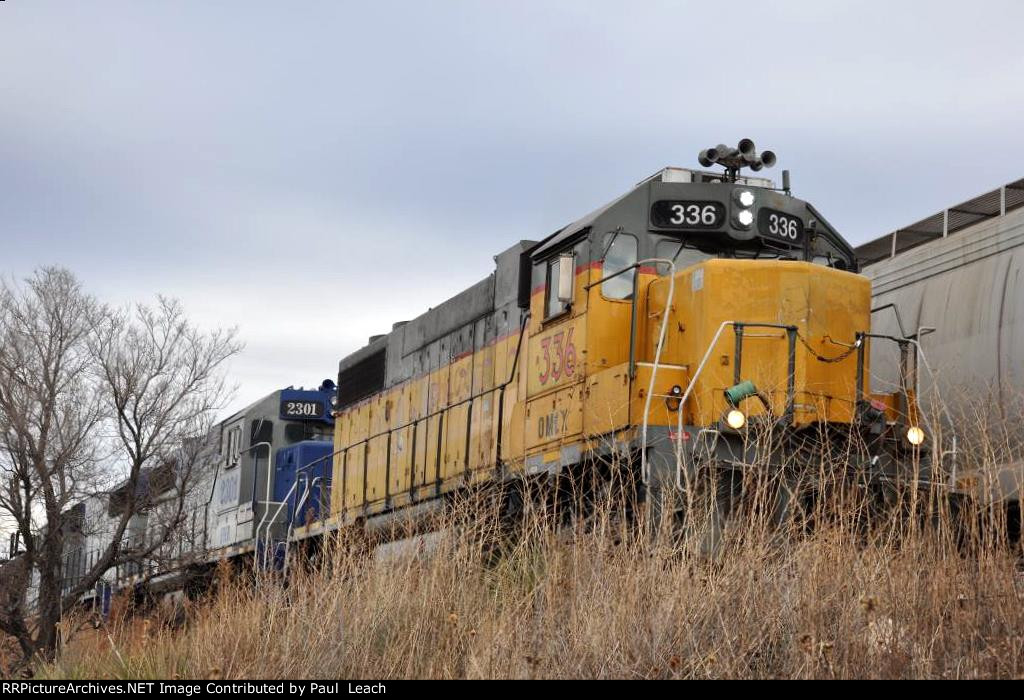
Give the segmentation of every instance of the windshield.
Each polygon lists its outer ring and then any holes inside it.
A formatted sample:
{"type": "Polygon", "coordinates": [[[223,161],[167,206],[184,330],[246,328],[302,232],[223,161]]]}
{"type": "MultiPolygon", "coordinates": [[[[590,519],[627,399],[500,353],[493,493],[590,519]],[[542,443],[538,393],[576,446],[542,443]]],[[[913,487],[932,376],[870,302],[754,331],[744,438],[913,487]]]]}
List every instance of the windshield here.
{"type": "Polygon", "coordinates": [[[638,245],[637,239],[634,235],[618,232],[614,232],[605,236],[604,244],[606,251],[603,262],[602,273],[604,280],[601,286],[604,298],[622,300],[631,298],[633,293],[635,270],[629,270],[618,275],[614,274],[636,265],[638,245]]]}
{"type": "MultiPolygon", "coordinates": [[[[696,241],[687,239],[663,238],[656,243],[655,257],[673,261],[676,271],[713,258],[760,260],[805,260],[804,251],[786,246],[777,246],[766,240],[754,240],[749,242],[747,247],[737,246],[726,247],[710,245],[707,239],[696,241]]],[[[811,258],[812,263],[843,270],[850,269],[848,260],[827,241],[816,241],[811,258]]],[[[668,273],[668,264],[658,263],[658,274],[663,276],[668,273]]]]}
{"type": "MultiPolygon", "coordinates": [[[[672,260],[677,271],[716,256],[700,250],[684,241],[672,239],[663,239],[657,242],[655,258],[672,260]]],[[[664,263],[658,263],[658,274],[663,276],[669,272],[669,266],[664,263]]]]}

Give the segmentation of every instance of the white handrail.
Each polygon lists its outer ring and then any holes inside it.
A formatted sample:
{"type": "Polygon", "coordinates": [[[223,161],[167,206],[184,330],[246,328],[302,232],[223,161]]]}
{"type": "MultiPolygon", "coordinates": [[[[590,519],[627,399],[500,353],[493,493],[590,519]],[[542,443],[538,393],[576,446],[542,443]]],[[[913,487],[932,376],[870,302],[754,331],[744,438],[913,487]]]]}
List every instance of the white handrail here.
{"type": "MultiPolygon", "coordinates": [[[[672,259],[651,258],[639,261],[637,265],[644,263],[666,263],[669,267],[669,291],[666,301],[647,394],[645,398],[645,402],[641,433],[641,474],[642,482],[646,485],[649,480],[647,457],[647,437],[650,405],[654,392],[657,372],[666,333],[668,319],[674,299],[675,273],[675,265],[672,259]]],[[[658,280],[654,280],[647,287],[649,304],[650,287],[658,280]]],[[[634,300],[636,310],[635,314],[639,312],[638,304],[640,300],[634,300]]]]}
{"type": "MultiPolygon", "coordinates": [[[[255,534],[255,541],[258,548],[260,531],[266,522],[266,539],[270,540],[270,530],[284,506],[287,505],[289,499],[294,492],[298,485],[300,473],[317,463],[325,460],[327,457],[320,457],[300,467],[295,470],[296,478],[288,492],[282,501],[278,502],[270,501],[263,501],[262,504],[266,506],[263,517],[257,527],[255,534]],[[279,505],[273,516],[268,520],[266,516],[269,512],[269,506],[275,503],[279,505]]],[[[309,494],[312,484],[307,481],[307,491],[303,499],[309,494]]],[[[286,544],[291,535],[291,529],[290,524],[286,535],[286,544]]],[[[333,452],[329,457],[333,457],[343,450],[338,450],[333,452]]],[[[313,484],[322,477],[315,477],[312,482],[313,484]]]]}
{"type": "Polygon", "coordinates": [[[675,451],[677,472],[676,477],[676,486],[681,489],[683,428],[683,418],[686,402],[693,390],[697,381],[719,340],[722,333],[727,326],[735,326],[738,322],[730,320],[722,322],[709,345],[704,355],[680,400],[677,423],[676,447],[675,451]]]}
{"type": "MultiPolygon", "coordinates": [[[[958,469],[957,459],[958,455],[956,423],[945,401],[940,396],[939,401],[941,411],[945,413],[948,423],[949,429],[952,434],[952,450],[938,451],[939,467],[942,468],[942,457],[948,454],[953,458],[948,487],[955,489],[958,469]]],[[[936,380],[936,376],[926,356],[921,343],[921,339],[924,326],[919,326],[915,338],[909,339],[915,348],[915,401],[920,409],[921,394],[920,389],[920,368],[922,364],[929,374],[934,387],[936,380]]]]}
{"type": "MultiPolygon", "coordinates": [[[[266,524],[266,540],[270,541],[270,531],[277,517],[288,501],[298,484],[298,480],[296,479],[282,501],[279,502],[267,501],[260,502],[265,506],[264,517],[257,528],[256,535],[256,544],[258,549],[260,528],[261,530],[265,521],[266,524]],[[275,503],[279,505],[273,516],[269,520],[266,516],[269,512],[270,506],[275,503]]],[[[268,564],[265,553],[263,564],[268,564]]]]}
{"type": "MultiPolygon", "coordinates": [[[[292,537],[294,529],[294,517],[300,512],[302,507],[306,502],[307,498],[311,496],[313,489],[317,482],[322,480],[323,476],[318,476],[310,481],[307,478],[306,488],[301,498],[298,500],[293,518],[289,522],[285,540],[285,551],[283,569],[283,575],[287,577],[288,565],[288,550],[292,537]]],[[[321,502],[320,507],[323,507],[321,502]]]]}

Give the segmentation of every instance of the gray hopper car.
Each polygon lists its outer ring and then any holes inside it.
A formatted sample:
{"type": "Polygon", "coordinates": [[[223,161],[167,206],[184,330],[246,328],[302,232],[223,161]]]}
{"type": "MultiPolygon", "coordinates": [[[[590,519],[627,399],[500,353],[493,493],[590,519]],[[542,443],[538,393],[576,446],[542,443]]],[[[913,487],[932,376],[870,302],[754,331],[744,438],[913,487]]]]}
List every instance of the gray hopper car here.
{"type": "MultiPolygon", "coordinates": [[[[946,436],[957,435],[958,485],[988,499],[1019,502],[1024,473],[1024,434],[1019,430],[1024,402],[1024,178],[937,213],[907,227],[857,247],[864,274],[872,278],[875,332],[918,336],[921,352],[918,381],[922,400],[931,403],[943,420],[946,436]],[[981,450],[979,440],[988,443],[981,450]]],[[[892,385],[898,378],[881,373],[871,378],[876,386],[892,385]]],[[[880,358],[871,366],[879,368],[894,366],[880,358]]],[[[880,346],[872,351],[877,355],[887,351],[880,346]]]]}

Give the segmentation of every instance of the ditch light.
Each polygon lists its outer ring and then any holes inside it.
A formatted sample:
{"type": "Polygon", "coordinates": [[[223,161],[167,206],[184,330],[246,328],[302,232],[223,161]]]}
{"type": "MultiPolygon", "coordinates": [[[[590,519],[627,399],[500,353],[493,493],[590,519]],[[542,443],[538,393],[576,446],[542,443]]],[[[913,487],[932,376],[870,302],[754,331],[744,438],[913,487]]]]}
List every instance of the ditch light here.
{"type": "Polygon", "coordinates": [[[925,439],[925,433],[923,429],[918,426],[912,426],[907,429],[905,436],[907,440],[912,446],[917,447],[923,443],[925,439]]]}
{"type": "Polygon", "coordinates": [[[727,401],[731,407],[725,415],[724,419],[726,424],[730,429],[738,431],[745,427],[747,420],[745,413],[739,407],[740,403],[749,397],[757,395],[757,391],[756,387],[752,381],[746,380],[735,385],[725,390],[724,394],[727,401]]]}

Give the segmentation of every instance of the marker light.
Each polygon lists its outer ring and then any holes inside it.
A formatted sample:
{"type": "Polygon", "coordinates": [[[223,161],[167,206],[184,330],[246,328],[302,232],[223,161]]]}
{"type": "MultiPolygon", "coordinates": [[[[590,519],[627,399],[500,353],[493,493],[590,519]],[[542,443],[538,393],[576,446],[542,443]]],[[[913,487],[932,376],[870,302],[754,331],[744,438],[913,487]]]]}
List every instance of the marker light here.
{"type": "Polygon", "coordinates": [[[906,438],[909,443],[914,446],[919,446],[924,442],[925,436],[923,429],[917,426],[911,426],[906,432],[906,438]]]}
{"type": "Polygon", "coordinates": [[[728,426],[734,430],[739,430],[743,428],[746,422],[746,417],[744,413],[738,409],[733,408],[726,414],[726,422],[728,426]]]}
{"type": "Polygon", "coordinates": [[[754,219],[753,215],[751,211],[747,209],[743,209],[738,212],[737,216],[737,220],[739,224],[745,227],[748,227],[752,225],[754,219]]]}
{"type": "Polygon", "coordinates": [[[752,207],[755,201],[755,196],[750,190],[741,190],[737,192],[736,200],[742,207],[747,208],[752,207]]]}
{"type": "Polygon", "coordinates": [[[671,411],[678,411],[680,407],[682,398],[682,388],[678,385],[674,385],[671,389],[668,397],[666,397],[666,407],[671,411]]]}

